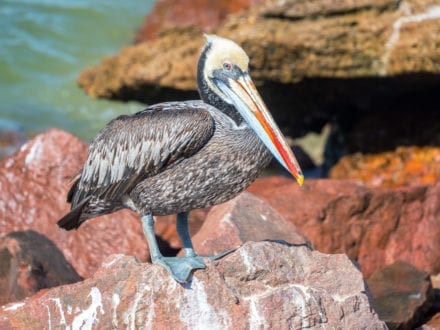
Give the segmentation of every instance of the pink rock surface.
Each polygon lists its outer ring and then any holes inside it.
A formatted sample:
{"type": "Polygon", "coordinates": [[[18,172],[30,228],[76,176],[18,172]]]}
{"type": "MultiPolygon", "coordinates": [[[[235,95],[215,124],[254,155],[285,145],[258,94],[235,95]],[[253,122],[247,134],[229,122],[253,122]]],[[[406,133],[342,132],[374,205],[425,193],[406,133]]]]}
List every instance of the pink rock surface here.
{"type": "Polygon", "coordinates": [[[224,329],[268,328],[287,329],[296,329],[308,327],[319,329],[339,328],[348,329],[386,329],[385,324],[378,319],[369,302],[366,286],[358,269],[345,255],[326,255],[303,246],[290,246],[272,242],[247,243],[233,253],[220,260],[209,262],[207,270],[197,270],[188,284],[181,285],[174,281],[161,266],[138,263],[134,258],[121,255],[109,257],[98,272],[84,282],[55,288],[18,303],[7,305],[0,308],[0,328],[5,329],[25,328],[38,329],[53,327],[72,328],[121,328],[224,329]]]}
{"type": "Polygon", "coordinates": [[[295,224],[302,233],[311,240],[317,250],[328,253],[346,253],[352,258],[360,263],[364,275],[368,277],[375,271],[398,260],[403,260],[430,274],[440,273],[440,200],[440,183],[430,186],[418,186],[393,189],[377,188],[367,188],[347,180],[307,180],[301,188],[293,180],[278,177],[260,179],[250,187],[249,191],[268,203],[283,215],[288,220],[295,224]]]}
{"type": "Polygon", "coordinates": [[[128,211],[123,211],[89,221],[75,231],[68,232],[61,229],[56,225],[57,220],[68,211],[70,205],[65,202],[70,180],[80,169],[87,153],[87,146],[77,138],[65,132],[56,129],[52,129],[39,135],[24,145],[19,152],[12,156],[4,159],[0,164],[0,236],[13,231],[32,229],[50,238],[62,251],[68,260],[80,275],[87,277],[97,269],[105,257],[115,253],[124,253],[137,256],[140,260],[146,260],[148,256],[148,249],[142,231],[138,216],[128,211]]]}
{"type": "Polygon", "coordinates": [[[283,240],[289,243],[297,245],[311,245],[309,241],[302,235],[292,223],[284,219],[277,211],[261,200],[249,193],[245,192],[226,203],[213,207],[208,214],[206,219],[199,231],[193,238],[193,243],[197,252],[203,255],[215,255],[229,249],[235,248],[249,241],[276,240],[283,240]]]}

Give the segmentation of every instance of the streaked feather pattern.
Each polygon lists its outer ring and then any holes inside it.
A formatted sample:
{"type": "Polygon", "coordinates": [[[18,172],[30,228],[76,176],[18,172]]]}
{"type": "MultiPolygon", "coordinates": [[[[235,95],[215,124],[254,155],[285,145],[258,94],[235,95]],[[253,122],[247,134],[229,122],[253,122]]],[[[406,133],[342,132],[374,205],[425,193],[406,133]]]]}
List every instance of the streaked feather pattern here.
{"type": "Polygon", "coordinates": [[[75,191],[71,193],[72,208],[76,207],[84,199],[91,195],[108,200],[117,200],[142,180],[150,176],[154,175],[186,158],[190,157],[202,147],[212,135],[214,130],[214,123],[204,103],[197,102],[169,102],[152,106],[131,116],[121,116],[111,121],[95,138],[91,143],[87,160],[83,169],[78,183],[72,187],[75,191]],[[179,117],[179,122],[176,126],[175,117],[179,117]]]}

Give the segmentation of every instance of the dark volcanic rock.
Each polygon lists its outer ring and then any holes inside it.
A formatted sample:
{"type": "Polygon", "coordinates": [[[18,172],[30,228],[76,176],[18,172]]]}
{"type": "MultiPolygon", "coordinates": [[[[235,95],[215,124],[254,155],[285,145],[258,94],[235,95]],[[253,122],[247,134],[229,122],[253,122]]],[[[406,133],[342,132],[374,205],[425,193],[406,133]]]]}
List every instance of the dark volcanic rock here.
{"type": "Polygon", "coordinates": [[[36,329],[58,326],[65,328],[157,328],[224,329],[275,328],[296,329],[301,328],[386,329],[385,324],[378,319],[370,304],[367,294],[367,289],[360,273],[353,263],[344,255],[328,255],[313,251],[304,246],[298,247],[271,242],[247,243],[235,252],[215,262],[209,262],[207,270],[197,270],[188,284],[182,285],[175,282],[161,266],[138,263],[134,258],[120,255],[108,258],[101,269],[91,278],[79,283],[55,288],[19,303],[3,306],[0,310],[0,328],[5,329],[17,328],[36,329]]]}
{"type": "Polygon", "coordinates": [[[374,307],[380,319],[386,322],[390,329],[410,330],[423,324],[425,314],[433,304],[434,294],[428,274],[417,269],[411,265],[402,261],[398,261],[376,272],[368,279],[368,285],[374,301],[374,307]]]}
{"type": "Polygon", "coordinates": [[[258,179],[248,190],[276,209],[288,220],[295,224],[302,233],[311,240],[316,249],[328,253],[346,253],[361,264],[363,274],[367,277],[377,270],[398,260],[403,260],[430,274],[440,273],[440,200],[440,183],[430,186],[419,186],[394,189],[368,188],[346,180],[306,180],[304,186],[300,187],[292,180],[279,177],[258,179]]]}
{"type": "Polygon", "coordinates": [[[32,295],[42,289],[78,282],[82,279],[67,261],[60,250],[49,240],[44,236],[32,230],[18,232],[14,232],[0,238],[0,305],[19,300],[32,295]]]}

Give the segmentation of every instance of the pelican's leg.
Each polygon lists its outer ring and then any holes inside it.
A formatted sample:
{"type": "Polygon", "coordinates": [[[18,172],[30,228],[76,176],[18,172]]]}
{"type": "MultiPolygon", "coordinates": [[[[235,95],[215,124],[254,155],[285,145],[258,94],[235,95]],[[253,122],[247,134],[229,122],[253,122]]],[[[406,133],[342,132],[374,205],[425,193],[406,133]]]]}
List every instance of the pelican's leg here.
{"type": "Polygon", "coordinates": [[[155,262],[163,257],[159,249],[156,239],[154,231],[154,219],[152,214],[148,214],[141,217],[142,225],[145,237],[146,237],[149,248],[151,258],[153,263],[157,263],[155,262]]]}
{"type": "MultiPolygon", "coordinates": [[[[183,250],[186,258],[193,257],[194,260],[200,260],[202,266],[204,263],[202,258],[197,255],[194,250],[193,246],[189,232],[188,221],[188,213],[179,213],[177,216],[177,231],[181,239],[183,246],[183,250]]],[[[217,255],[207,257],[213,260],[217,260],[235,251],[236,249],[235,247],[234,249],[230,249],[223,252],[217,255]]],[[[199,268],[204,268],[203,266],[199,268]]]]}
{"type": "Polygon", "coordinates": [[[193,257],[197,256],[194,250],[193,246],[189,232],[188,219],[188,215],[187,211],[182,213],[178,213],[177,216],[177,221],[176,226],[177,232],[182,242],[184,254],[185,254],[185,257],[193,257]]]}
{"type": "Polygon", "coordinates": [[[177,223],[178,233],[181,238],[184,245],[185,253],[185,257],[180,258],[178,257],[165,257],[160,253],[154,232],[154,220],[152,214],[142,216],[142,224],[144,232],[148,242],[152,262],[156,264],[160,264],[166,268],[175,280],[181,283],[187,282],[192,270],[206,267],[201,257],[197,257],[194,252],[190,238],[187,225],[187,214],[185,214],[186,220],[184,218],[183,223],[179,224],[181,219],[183,219],[179,214],[177,218],[177,223]],[[188,247],[188,242],[189,240],[190,247],[188,247]]]}

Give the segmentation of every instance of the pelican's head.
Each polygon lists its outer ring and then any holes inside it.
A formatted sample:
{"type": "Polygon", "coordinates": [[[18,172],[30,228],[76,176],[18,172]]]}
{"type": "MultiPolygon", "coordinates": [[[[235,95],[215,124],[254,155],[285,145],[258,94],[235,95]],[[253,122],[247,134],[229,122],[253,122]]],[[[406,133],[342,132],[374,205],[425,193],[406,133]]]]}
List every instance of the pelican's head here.
{"type": "Polygon", "coordinates": [[[304,178],[299,165],[285,138],[280,131],[263,101],[249,75],[249,59],[244,50],[233,41],[213,35],[206,35],[207,40],[199,60],[198,69],[198,80],[200,92],[203,99],[209,103],[211,99],[218,99],[234,107],[248,124],[255,132],[279,162],[293,175],[301,186],[304,178]]]}

